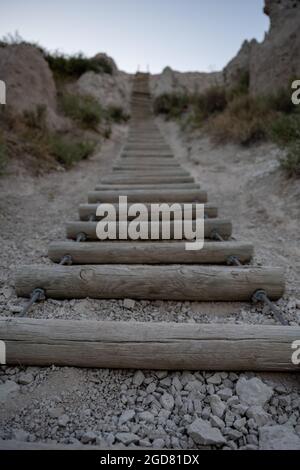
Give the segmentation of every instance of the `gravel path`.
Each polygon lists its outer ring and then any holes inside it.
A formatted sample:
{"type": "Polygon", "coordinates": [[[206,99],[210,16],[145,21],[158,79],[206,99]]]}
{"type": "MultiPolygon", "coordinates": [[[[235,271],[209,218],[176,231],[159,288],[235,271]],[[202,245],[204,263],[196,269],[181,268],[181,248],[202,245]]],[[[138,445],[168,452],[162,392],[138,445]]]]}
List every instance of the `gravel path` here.
{"type": "MultiPolygon", "coordinates": [[[[66,368],[2,367],[0,371],[0,438],[32,442],[40,441],[53,443],[133,446],[155,448],[212,448],[235,449],[300,448],[299,381],[295,374],[252,374],[185,372],[103,370],[66,368]]],[[[300,324],[299,260],[299,185],[293,181],[286,181],[277,165],[278,149],[268,145],[245,149],[230,146],[216,147],[200,136],[182,137],[175,124],[160,122],[161,128],[177,156],[209,192],[210,200],[219,206],[221,216],[232,218],[234,225],[234,234],[237,238],[251,240],[257,250],[253,263],[285,266],[287,287],[285,296],[278,303],[291,324],[300,324]]],[[[50,263],[47,257],[47,248],[50,241],[65,238],[64,221],[77,219],[77,205],[86,200],[87,191],[93,188],[111,164],[126,138],[126,127],[118,127],[114,132],[112,140],[104,144],[95,157],[68,172],[54,173],[35,179],[24,173],[17,176],[12,175],[1,180],[0,197],[1,248],[0,267],[0,315],[10,316],[19,312],[24,300],[15,298],[13,276],[16,266],[21,264],[50,263]]],[[[37,318],[132,320],[137,321],[214,322],[275,324],[266,308],[238,303],[216,303],[116,300],[84,300],[56,301],[50,299],[33,307],[29,316],[37,318]]]]}

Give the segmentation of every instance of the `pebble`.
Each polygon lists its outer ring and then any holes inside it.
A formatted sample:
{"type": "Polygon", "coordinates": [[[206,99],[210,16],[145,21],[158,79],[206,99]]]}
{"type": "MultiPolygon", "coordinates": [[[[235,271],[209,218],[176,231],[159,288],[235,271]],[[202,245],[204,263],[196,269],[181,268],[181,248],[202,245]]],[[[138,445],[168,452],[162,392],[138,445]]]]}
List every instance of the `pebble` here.
{"type": "Polygon", "coordinates": [[[209,400],[210,406],[213,414],[220,418],[223,416],[226,408],[226,406],[219,396],[217,395],[212,395],[209,400]]]}
{"type": "Polygon", "coordinates": [[[250,406],[253,405],[258,405],[263,406],[269,401],[273,394],[273,389],[265,384],[258,378],[254,377],[248,380],[244,377],[241,377],[238,381],[236,385],[236,389],[237,393],[242,403],[250,406]]]}
{"type": "Polygon", "coordinates": [[[188,435],[192,438],[195,443],[203,445],[209,445],[213,444],[218,445],[227,443],[224,437],[221,433],[219,429],[212,427],[210,423],[200,418],[198,418],[188,426],[187,431],[188,435]]]}
{"type": "Polygon", "coordinates": [[[60,427],[64,427],[68,424],[69,420],[69,416],[65,414],[61,415],[58,419],[58,424],[60,427]]]}
{"type": "Polygon", "coordinates": [[[136,443],[139,441],[139,437],[136,434],[128,432],[120,432],[115,435],[117,440],[125,445],[128,445],[132,443],[136,443]]]}
{"type": "Polygon", "coordinates": [[[173,396],[167,393],[164,393],[161,397],[160,402],[162,407],[167,410],[172,411],[174,407],[174,400],[173,396]]]}
{"type": "Polygon", "coordinates": [[[145,379],[145,377],[142,371],[138,370],[139,371],[136,371],[134,375],[132,380],[133,384],[137,386],[137,387],[141,386],[145,379]]]}
{"type": "Polygon", "coordinates": [[[32,374],[30,373],[21,373],[18,379],[18,383],[22,385],[27,385],[33,382],[34,378],[32,374]]]}
{"type": "Polygon", "coordinates": [[[124,299],[123,302],[123,306],[128,309],[133,309],[135,306],[135,300],[131,299],[124,299]]]}
{"type": "Polygon", "coordinates": [[[135,415],[135,411],[133,410],[125,410],[121,415],[119,419],[119,425],[121,426],[126,423],[133,419],[135,415]]]}
{"type": "Polygon", "coordinates": [[[94,432],[90,431],[88,431],[84,433],[81,438],[81,442],[84,444],[92,443],[96,441],[97,437],[97,436],[94,432]]]}

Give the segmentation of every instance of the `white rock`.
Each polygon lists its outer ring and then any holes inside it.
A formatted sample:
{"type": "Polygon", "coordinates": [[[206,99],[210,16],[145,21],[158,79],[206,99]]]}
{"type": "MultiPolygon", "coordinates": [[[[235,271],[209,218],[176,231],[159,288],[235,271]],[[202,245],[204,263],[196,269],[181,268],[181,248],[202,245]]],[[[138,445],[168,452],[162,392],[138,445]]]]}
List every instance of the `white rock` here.
{"type": "Polygon", "coordinates": [[[121,415],[119,419],[119,424],[120,426],[126,423],[134,418],[135,414],[134,410],[125,410],[121,415]]]}
{"type": "Polygon", "coordinates": [[[84,433],[81,438],[81,442],[84,444],[89,444],[87,443],[95,442],[97,437],[97,435],[93,432],[91,431],[87,431],[89,432],[84,433]]]}
{"type": "Polygon", "coordinates": [[[123,304],[124,307],[128,309],[133,309],[135,306],[135,301],[132,299],[124,299],[123,304]]]}
{"type": "Polygon", "coordinates": [[[64,427],[68,424],[69,420],[69,416],[65,414],[64,414],[60,416],[58,420],[58,424],[60,427],[64,427]]]}
{"type": "Polygon", "coordinates": [[[217,394],[221,399],[227,401],[231,396],[232,398],[232,390],[229,388],[225,388],[218,391],[217,394]]]}
{"type": "Polygon", "coordinates": [[[144,382],[145,378],[145,377],[142,371],[138,370],[139,371],[136,371],[134,375],[132,380],[133,384],[139,387],[144,382]]]}
{"type": "Polygon", "coordinates": [[[211,376],[212,377],[207,378],[207,383],[212,384],[213,384],[217,385],[222,383],[222,378],[220,374],[218,373],[216,373],[211,376]]]}
{"type": "Polygon", "coordinates": [[[160,438],[158,438],[154,440],[152,445],[154,449],[161,449],[165,446],[165,442],[164,439],[160,438]]]}
{"type": "Polygon", "coordinates": [[[248,380],[242,376],[238,381],[236,385],[236,391],[238,396],[242,403],[250,406],[253,405],[257,405],[264,406],[270,399],[273,394],[273,389],[265,384],[258,378],[254,377],[248,380]]]}
{"type": "Polygon", "coordinates": [[[270,414],[269,414],[260,406],[259,406],[254,405],[249,408],[248,409],[246,413],[247,417],[254,420],[258,427],[264,426],[265,425],[270,422],[272,418],[270,414]]]}
{"type": "Polygon", "coordinates": [[[23,385],[27,385],[31,383],[34,379],[33,375],[30,373],[21,373],[18,379],[18,383],[22,384],[23,385]]]}
{"type": "Polygon", "coordinates": [[[192,439],[193,439],[195,443],[203,445],[209,445],[213,444],[218,445],[227,443],[219,429],[212,427],[210,423],[199,418],[192,423],[187,427],[187,432],[192,439]]]}
{"type": "Polygon", "coordinates": [[[0,384],[0,402],[4,402],[8,399],[10,395],[18,391],[20,387],[14,381],[8,380],[4,383],[0,384]]]}
{"type": "Polygon", "coordinates": [[[13,431],[13,438],[19,441],[25,442],[28,441],[30,434],[27,432],[23,430],[18,429],[13,431]]]}
{"type": "Polygon", "coordinates": [[[226,408],[226,406],[219,396],[217,395],[212,395],[210,398],[210,405],[213,415],[215,415],[220,418],[223,416],[226,408]]]}
{"type": "Polygon", "coordinates": [[[139,413],[139,416],[140,420],[145,421],[149,423],[153,423],[155,418],[154,419],[154,415],[150,412],[148,411],[144,411],[144,412],[139,413]]]}
{"type": "Polygon", "coordinates": [[[294,431],[292,427],[281,425],[276,425],[272,426],[263,426],[259,431],[259,446],[260,450],[300,450],[300,438],[294,431]]]}
{"type": "Polygon", "coordinates": [[[160,402],[163,408],[167,410],[172,411],[172,410],[174,406],[174,400],[173,396],[167,393],[164,393],[161,397],[160,402]]]}
{"type": "Polygon", "coordinates": [[[210,422],[213,427],[216,427],[221,429],[225,428],[225,424],[223,420],[222,420],[218,417],[214,415],[212,415],[210,419],[210,422]]]}
{"type": "Polygon", "coordinates": [[[116,439],[121,442],[125,445],[129,445],[129,444],[138,442],[139,441],[139,437],[136,434],[128,432],[121,432],[116,434],[116,439]]]}

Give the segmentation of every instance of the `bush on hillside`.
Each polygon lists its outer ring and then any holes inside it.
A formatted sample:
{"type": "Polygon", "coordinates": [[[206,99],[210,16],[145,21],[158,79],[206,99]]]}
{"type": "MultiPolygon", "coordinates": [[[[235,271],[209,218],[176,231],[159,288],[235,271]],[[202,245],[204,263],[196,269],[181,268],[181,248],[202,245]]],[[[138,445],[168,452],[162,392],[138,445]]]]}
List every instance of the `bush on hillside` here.
{"type": "Polygon", "coordinates": [[[102,108],[100,105],[93,97],[85,95],[63,94],[60,100],[62,109],[65,115],[78,122],[82,127],[91,129],[96,130],[97,127],[101,122],[104,115],[102,108]]]}

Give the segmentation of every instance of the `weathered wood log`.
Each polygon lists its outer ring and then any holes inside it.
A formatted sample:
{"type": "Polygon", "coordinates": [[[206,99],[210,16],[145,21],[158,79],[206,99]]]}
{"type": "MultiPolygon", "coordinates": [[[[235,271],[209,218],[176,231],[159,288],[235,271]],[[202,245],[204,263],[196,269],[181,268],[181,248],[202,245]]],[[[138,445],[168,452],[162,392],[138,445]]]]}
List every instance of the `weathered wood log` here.
{"type": "Polygon", "coordinates": [[[6,344],[8,365],[39,366],[67,366],[113,368],[178,370],[292,371],[299,372],[300,366],[292,364],[291,355],[291,344],[300,338],[300,327],[256,325],[207,324],[132,322],[72,320],[51,320],[24,318],[4,318],[0,318],[0,336],[6,344]]]}
{"type": "Polygon", "coordinates": [[[124,195],[124,190],[100,191],[92,191],[88,193],[88,203],[107,202],[114,203],[119,201],[119,196],[128,196],[128,202],[176,202],[185,203],[196,202],[203,203],[207,202],[207,195],[206,191],[200,190],[174,190],[170,189],[162,190],[141,190],[134,189],[130,190],[127,190],[124,195]]]}
{"type": "Polygon", "coordinates": [[[55,266],[36,265],[20,267],[17,271],[15,281],[17,296],[29,297],[35,288],[44,288],[47,297],[59,299],[76,298],[123,298],[169,300],[227,301],[247,301],[251,300],[253,293],[259,289],[264,289],[269,298],[275,300],[281,297],[284,291],[284,274],[282,268],[266,267],[233,267],[189,265],[137,265],[113,265],[55,266]]]}
{"type": "MultiPolygon", "coordinates": [[[[100,184],[95,187],[95,191],[109,190],[111,191],[113,189],[122,190],[126,192],[126,190],[138,189],[142,190],[142,189],[146,190],[153,189],[162,189],[162,190],[166,189],[165,183],[159,183],[155,184],[147,183],[142,184],[116,184],[112,186],[111,184],[100,184]]],[[[171,183],[166,186],[170,189],[200,189],[200,185],[197,183],[171,183]]]]}
{"type": "Polygon", "coordinates": [[[70,255],[74,264],[169,264],[227,264],[228,260],[230,256],[236,256],[241,263],[246,263],[253,257],[253,245],[249,243],[237,242],[211,242],[205,241],[204,246],[201,250],[193,251],[186,250],[184,241],[169,241],[145,242],[123,241],[99,243],[92,242],[78,243],[70,241],[59,241],[51,243],[49,248],[48,255],[51,260],[58,263],[66,255],[70,255]]]}
{"type": "Polygon", "coordinates": [[[147,183],[152,184],[159,183],[163,183],[167,185],[170,183],[191,183],[195,182],[194,178],[190,176],[157,175],[146,175],[148,174],[140,175],[135,175],[131,176],[114,174],[106,177],[101,178],[101,183],[106,184],[126,184],[147,183]]]}
{"type": "MultiPolygon", "coordinates": [[[[99,240],[96,232],[97,222],[82,221],[66,222],[66,229],[67,237],[71,239],[76,239],[79,233],[84,233],[89,240],[99,240]]],[[[212,238],[214,229],[216,231],[225,239],[229,238],[232,233],[232,225],[230,221],[225,219],[204,219],[204,230],[205,238],[212,238]]],[[[140,229],[147,232],[150,240],[150,234],[152,229],[159,233],[159,239],[162,239],[163,234],[162,227],[162,222],[141,221],[139,225],[140,229]]],[[[118,240],[120,231],[122,233],[126,232],[127,221],[116,222],[112,221],[107,223],[107,228],[111,234],[116,229],[116,235],[118,240]]],[[[174,233],[178,233],[178,227],[182,228],[182,220],[170,220],[170,239],[174,239],[174,233]]],[[[196,220],[191,221],[193,230],[196,228],[196,220]]],[[[184,232],[182,235],[182,239],[186,239],[184,232]]],[[[130,235],[128,235],[128,239],[130,239],[130,235]]]]}
{"type": "Polygon", "coordinates": [[[154,164],[144,164],[140,162],[136,163],[132,163],[124,164],[122,160],[121,162],[117,162],[116,165],[114,165],[112,169],[118,171],[122,170],[120,171],[128,170],[126,171],[137,170],[146,170],[144,171],[150,170],[154,171],[154,170],[158,171],[162,170],[166,171],[171,170],[177,170],[182,168],[181,164],[176,163],[165,165],[167,164],[158,164],[160,163],[154,164]]]}
{"type": "Polygon", "coordinates": [[[107,177],[114,176],[130,177],[159,176],[190,176],[190,173],[185,170],[181,168],[172,168],[165,167],[161,168],[130,168],[132,169],[124,168],[112,168],[112,172],[107,175],[107,177]]]}
{"type": "Polygon", "coordinates": [[[153,150],[157,152],[167,153],[171,153],[172,152],[170,146],[169,146],[165,143],[158,144],[152,142],[148,144],[142,143],[128,143],[124,146],[123,150],[126,152],[137,151],[144,151],[148,152],[153,150]]]}
{"type": "MultiPolygon", "coordinates": [[[[91,216],[95,216],[96,220],[100,220],[100,217],[96,216],[96,211],[99,205],[100,204],[80,204],[79,208],[79,212],[80,220],[89,220],[91,216]]],[[[218,210],[216,206],[210,203],[206,203],[204,206],[204,214],[209,218],[217,218],[218,214],[218,210]]],[[[171,220],[182,219],[183,208],[183,204],[177,203],[179,207],[175,210],[170,213],[171,220]]],[[[114,206],[116,213],[117,217],[119,217],[119,208],[124,209],[124,205],[115,203],[114,206]]],[[[152,209],[154,213],[154,209],[151,203],[145,203],[147,211],[149,215],[152,209]]],[[[194,218],[196,217],[196,204],[192,204],[192,210],[191,217],[194,218]]],[[[164,208],[163,207],[160,211],[156,210],[155,212],[160,212],[160,214],[168,213],[169,211],[164,208]]],[[[131,220],[135,217],[129,215],[127,220],[131,220]]],[[[163,216],[159,216],[160,221],[163,216]]],[[[149,220],[149,216],[148,218],[144,220],[149,220]]]]}
{"type": "Polygon", "coordinates": [[[129,158],[134,157],[143,159],[152,158],[158,158],[158,159],[162,158],[169,159],[173,159],[174,157],[173,153],[165,152],[145,151],[141,152],[137,151],[132,151],[128,152],[122,151],[121,157],[127,159],[125,158],[129,158]]]}
{"type": "Polygon", "coordinates": [[[171,167],[174,165],[178,166],[178,160],[169,158],[160,158],[162,159],[155,158],[139,159],[141,158],[132,157],[124,158],[120,157],[117,161],[118,164],[134,165],[147,166],[151,165],[160,166],[166,166],[171,167]]]}

